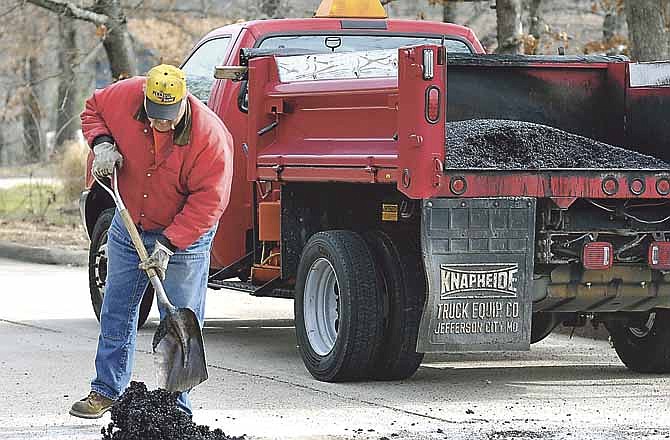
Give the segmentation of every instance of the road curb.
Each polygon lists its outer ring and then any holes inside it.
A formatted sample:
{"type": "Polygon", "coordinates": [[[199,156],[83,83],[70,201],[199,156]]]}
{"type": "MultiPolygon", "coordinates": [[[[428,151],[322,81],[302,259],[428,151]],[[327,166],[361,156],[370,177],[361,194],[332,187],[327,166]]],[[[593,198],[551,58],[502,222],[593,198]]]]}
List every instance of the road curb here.
{"type": "Polygon", "coordinates": [[[56,265],[65,265],[82,267],[88,265],[88,252],[75,250],[56,248],[34,247],[4,241],[0,241],[0,258],[4,258],[32,263],[56,265]]]}

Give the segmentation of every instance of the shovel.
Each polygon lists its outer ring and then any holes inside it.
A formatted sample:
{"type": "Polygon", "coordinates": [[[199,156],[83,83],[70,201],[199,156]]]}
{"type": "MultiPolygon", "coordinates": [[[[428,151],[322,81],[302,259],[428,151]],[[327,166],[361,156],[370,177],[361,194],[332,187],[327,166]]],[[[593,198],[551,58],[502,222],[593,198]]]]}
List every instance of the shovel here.
{"type": "MultiPolygon", "coordinates": [[[[206,380],[208,376],[202,334],[198,320],[194,312],[187,308],[177,308],[170,303],[157,272],[150,267],[146,272],[154,289],[158,303],[166,312],[154,335],[152,344],[157,368],[158,386],[171,392],[188,391],[206,380]]],[[[112,177],[112,189],[104,184],[96,177],[95,179],[112,197],[118,209],[123,222],[128,231],[141,261],[145,261],[149,258],[147,251],[134,223],[121,198],[118,188],[117,171],[115,167],[112,177]]]]}

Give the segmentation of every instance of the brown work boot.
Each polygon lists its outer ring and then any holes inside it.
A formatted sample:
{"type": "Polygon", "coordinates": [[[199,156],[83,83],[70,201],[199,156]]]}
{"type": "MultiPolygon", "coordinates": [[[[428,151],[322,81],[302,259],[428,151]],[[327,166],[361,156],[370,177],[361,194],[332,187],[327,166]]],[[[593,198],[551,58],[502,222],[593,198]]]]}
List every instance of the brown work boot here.
{"type": "Polygon", "coordinates": [[[105,397],[94,391],[91,391],[87,397],[74,403],[71,408],[70,413],[72,416],[89,419],[96,419],[101,417],[105,412],[109,411],[115,402],[114,400],[105,397]]]}

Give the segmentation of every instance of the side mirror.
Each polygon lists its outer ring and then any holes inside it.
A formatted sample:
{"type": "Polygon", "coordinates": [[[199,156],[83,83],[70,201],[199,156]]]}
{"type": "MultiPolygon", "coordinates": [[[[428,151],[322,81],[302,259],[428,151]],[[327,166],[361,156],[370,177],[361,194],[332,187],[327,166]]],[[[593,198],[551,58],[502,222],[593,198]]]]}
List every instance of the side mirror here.
{"type": "Polygon", "coordinates": [[[219,79],[227,79],[235,82],[244,80],[247,78],[248,68],[243,66],[216,66],[215,69],[214,78],[219,79]]]}

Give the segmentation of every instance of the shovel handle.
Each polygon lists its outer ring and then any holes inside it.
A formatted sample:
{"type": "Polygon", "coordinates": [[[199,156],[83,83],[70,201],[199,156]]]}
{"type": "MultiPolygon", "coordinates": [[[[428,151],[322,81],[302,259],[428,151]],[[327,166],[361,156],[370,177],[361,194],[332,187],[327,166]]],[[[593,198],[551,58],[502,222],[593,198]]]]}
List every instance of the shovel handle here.
{"type": "MultiPolygon", "coordinates": [[[[95,179],[112,197],[119,211],[119,214],[129,234],[141,262],[146,261],[149,257],[148,253],[140,235],[127,209],[124,204],[118,191],[117,170],[115,166],[112,178],[113,186],[112,190],[104,184],[95,176],[95,179]]],[[[174,312],[176,309],[169,300],[166,294],[162,283],[155,269],[149,268],[145,270],[154,289],[158,303],[165,307],[170,312],[174,312]]]]}
{"type": "MultiPolygon", "coordinates": [[[[141,261],[147,260],[149,256],[147,251],[144,245],[140,235],[128,211],[124,209],[119,211],[120,216],[129,233],[131,239],[136,249],[138,254],[141,261]]],[[[156,271],[152,268],[148,268],[146,272],[149,277],[156,275],[156,271]]]]}
{"type": "MultiPolygon", "coordinates": [[[[141,261],[146,261],[149,257],[148,253],[140,235],[127,209],[124,209],[119,211],[122,220],[127,229],[141,261]]],[[[145,271],[150,280],[151,284],[153,285],[157,300],[160,303],[171,312],[175,311],[176,309],[170,302],[166,294],[162,283],[155,269],[151,268],[145,269],[145,271]]]]}

